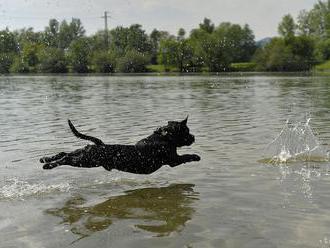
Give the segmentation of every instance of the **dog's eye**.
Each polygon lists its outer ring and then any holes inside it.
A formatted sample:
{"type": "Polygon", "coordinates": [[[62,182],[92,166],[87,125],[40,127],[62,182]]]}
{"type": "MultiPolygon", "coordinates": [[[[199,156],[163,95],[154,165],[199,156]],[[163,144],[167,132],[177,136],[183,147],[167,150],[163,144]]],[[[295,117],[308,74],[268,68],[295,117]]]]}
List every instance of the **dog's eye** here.
{"type": "Polygon", "coordinates": [[[162,130],[161,133],[162,136],[166,136],[167,135],[167,131],[166,130],[162,130]]]}

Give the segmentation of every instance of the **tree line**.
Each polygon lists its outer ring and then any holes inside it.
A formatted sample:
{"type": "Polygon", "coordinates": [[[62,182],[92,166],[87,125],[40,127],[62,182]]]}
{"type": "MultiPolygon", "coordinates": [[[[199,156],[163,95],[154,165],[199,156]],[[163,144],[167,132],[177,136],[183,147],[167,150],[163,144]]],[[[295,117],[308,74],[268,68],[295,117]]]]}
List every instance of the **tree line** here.
{"type": "Polygon", "coordinates": [[[210,19],[206,18],[194,29],[188,35],[184,29],[179,29],[176,35],[171,35],[169,32],[155,29],[148,35],[139,23],[126,27],[120,26],[108,31],[100,31],[88,37],[80,20],[74,17],[70,22],[51,19],[43,31],[35,32],[31,27],[13,31],[7,29],[0,31],[0,73],[64,73],[68,72],[81,73],[96,72],[101,73],[124,72],[146,72],[152,70],[174,71],[181,72],[199,72],[203,71],[214,72],[245,70],[276,71],[301,71],[311,69],[314,65],[330,59],[330,0],[325,1],[318,1],[310,11],[302,10],[296,20],[289,14],[284,16],[278,27],[279,37],[269,39],[264,43],[255,41],[255,35],[248,25],[241,25],[225,22],[215,25],[210,19]]]}
{"type": "Polygon", "coordinates": [[[209,71],[225,71],[230,70],[230,64],[236,62],[249,62],[256,49],[253,32],[248,25],[242,26],[235,24],[225,23],[215,26],[207,17],[187,38],[185,29],[180,29],[177,35],[172,35],[168,32],[155,29],[148,35],[138,23],[127,27],[117,27],[107,32],[100,31],[93,35],[86,36],[84,28],[80,20],[73,18],[70,23],[64,20],[60,23],[52,18],[43,32],[34,32],[32,28],[23,29],[11,32],[7,29],[0,32],[0,71],[4,73],[9,72],[25,73],[30,72],[58,73],[73,72],[81,73],[92,72],[108,73],[115,72],[148,72],[148,65],[162,65],[166,71],[173,69],[180,72],[196,72],[205,69],[209,71]]]}

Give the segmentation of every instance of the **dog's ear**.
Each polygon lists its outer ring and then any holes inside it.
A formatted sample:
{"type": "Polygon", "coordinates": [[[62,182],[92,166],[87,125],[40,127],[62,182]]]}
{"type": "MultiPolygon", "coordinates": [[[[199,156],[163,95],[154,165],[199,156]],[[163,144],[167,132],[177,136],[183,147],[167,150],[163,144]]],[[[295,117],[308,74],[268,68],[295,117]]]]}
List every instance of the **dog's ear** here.
{"type": "Polygon", "coordinates": [[[186,120],[185,118],[182,122],[181,120],[181,125],[184,126],[188,125],[187,124],[188,118],[188,114],[186,118],[186,120]]]}

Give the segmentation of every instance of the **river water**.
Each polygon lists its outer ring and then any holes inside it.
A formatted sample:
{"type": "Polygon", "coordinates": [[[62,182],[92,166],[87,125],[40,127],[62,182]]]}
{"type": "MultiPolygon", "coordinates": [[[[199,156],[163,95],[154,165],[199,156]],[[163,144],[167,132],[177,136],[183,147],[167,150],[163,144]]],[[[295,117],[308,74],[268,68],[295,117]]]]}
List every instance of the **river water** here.
{"type": "Polygon", "coordinates": [[[330,78],[292,75],[223,75],[217,76],[83,76],[1,76],[0,82],[0,247],[136,247],[326,247],[330,247],[330,162],[297,161],[292,163],[260,163],[267,145],[278,135],[288,119],[294,122],[311,118],[309,123],[319,143],[326,149],[330,150],[330,78]],[[71,119],[79,131],[101,138],[105,143],[133,144],[169,121],[183,119],[189,114],[188,126],[196,138],[196,142],[190,147],[180,149],[179,153],[198,153],[203,160],[171,168],[166,165],[152,175],[137,175],[115,171],[108,172],[102,168],[82,169],[65,166],[45,171],[39,161],[40,157],[79,148],[88,143],[74,137],[67,125],[67,119],[71,119]]]}

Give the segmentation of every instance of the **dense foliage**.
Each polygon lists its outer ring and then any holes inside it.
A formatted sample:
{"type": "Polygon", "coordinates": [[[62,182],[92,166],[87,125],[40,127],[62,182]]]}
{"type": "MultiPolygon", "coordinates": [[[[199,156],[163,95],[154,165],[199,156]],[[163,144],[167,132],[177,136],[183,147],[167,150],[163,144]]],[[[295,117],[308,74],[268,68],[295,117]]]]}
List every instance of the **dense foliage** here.
{"type": "Polygon", "coordinates": [[[302,10],[296,20],[289,14],[284,16],[278,27],[279,37],[265,39],[260,42],[256,42],[253,32],[248,25],[241,25],[224,22],[217,25],[207,18],[188,34],[183,28],[179,29],[177,35],[172,35],[167,32],[155,29],[148,35],[138,23],[127,27],[120,26],[108,31],[100,31],[87,37],[84,27],[79,19],[74,18],[69,22],[65,20],[61,22],[55,19],[50,20],[47,27],[41,32],[36,32],[31,28],[26,28],[12,32],[7,29],[0,31],[0,73],[14,72],[19,73],[37,72],[50,73],[59,73],[72,72],[79,73],[96,72],[101,73],[126,72],[143,72],[159,68],[165,71],[190,72],[208,71],[212,72],[257,70],[270,71],[296,71],[309,70],[315,65],[330,59],[330,0],[325,1],[318,1],[310,11],[302,10]]]}
{"type": "Polygon", "coordinates": [[[310,70],[315,64],[319,64],[330,59],[330,0],[325,1],[318,1],[310,11],[305,10],[301,11],[296,22],[290,14],[284,16],[278,27],[278,31],[281,37],[274,38],[265,46],[258,49],[254,57],[254,61],[258,64],[257,68],[260,70],[279,71],[295,71],[310,70]]]}

